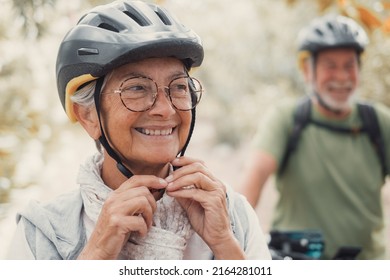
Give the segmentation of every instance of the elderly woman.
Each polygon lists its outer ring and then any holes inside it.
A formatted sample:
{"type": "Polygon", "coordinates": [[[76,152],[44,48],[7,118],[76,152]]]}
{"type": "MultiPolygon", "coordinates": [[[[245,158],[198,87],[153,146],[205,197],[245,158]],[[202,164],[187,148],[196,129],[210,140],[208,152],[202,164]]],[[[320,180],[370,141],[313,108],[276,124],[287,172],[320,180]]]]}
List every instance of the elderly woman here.
{"type": "Polygon", "coordinates": [[[31,203],[27,209],[18,215],[18,227],[10,258],[15,259],[269,259],[270,255],[255,213],[244,198],[231,190],[212,175],[202,161],[184,156],[195,124],[195,108],[201,98],[203,90],[200,82],[188,74],[193,66],[200,66],[203,59],[203,48],[198,36],[180,23],[166,10],[153,4],[136,1],[121,1],[97,7],[82,17],[78,23],[65,37],[60,47],[57,62],[57,79],[59,96],[67,114],[72,121],[78,121],[89,135],[98,143],[99,151],[81,166],[78,178],[79,190],[62,196],[48,204],[31,203]]]}

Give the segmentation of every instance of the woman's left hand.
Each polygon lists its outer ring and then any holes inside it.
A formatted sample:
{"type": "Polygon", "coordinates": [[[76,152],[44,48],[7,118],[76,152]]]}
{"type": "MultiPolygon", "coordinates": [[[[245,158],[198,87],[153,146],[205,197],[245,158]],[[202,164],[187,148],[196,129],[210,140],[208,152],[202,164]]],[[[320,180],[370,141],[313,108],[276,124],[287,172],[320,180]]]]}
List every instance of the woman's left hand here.
{"type": "Polygon", "coordinates": [[[215,257],[222,259],[226,258],[233,259],[245,258],[242,250],[238,245],[230,226],[230,220],[227,208],[226,192],[226,188],[223,183],[214,177],[202,161],[187,157],[181,157],[176,159],[171,163],[176,167],[180,167],[165,179],[169,183],[166,189],[168,195],[175,197],[186,212],[193,228],[198,234],[207,244],[213,252],[215,257]]]}

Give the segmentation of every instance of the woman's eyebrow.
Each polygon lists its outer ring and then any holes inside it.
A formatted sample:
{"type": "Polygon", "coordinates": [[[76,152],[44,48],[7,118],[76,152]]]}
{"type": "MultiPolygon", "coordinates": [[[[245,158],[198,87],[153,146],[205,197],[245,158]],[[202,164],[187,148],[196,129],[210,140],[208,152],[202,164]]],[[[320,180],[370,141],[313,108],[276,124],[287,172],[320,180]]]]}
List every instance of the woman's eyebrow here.
{"type": "Polygon", "coordinates": [[[128,73],[127,73],[123,75],[120,76],[121,79],[124,79],[136,77],[145,77],[147,76],[139,72],[130,72],[128,73]]]}
{"type": "MultiPolygon", "coordinates": [[[[119,78],[121,79],[125,79],[137,77],[144,77],[152,79],[154,79],[148,75],[145,74],[141,72],[129,72],[119,78]]],[[[187,76],[187,73],[183,71],[178,71],[173,73],[169,76],[166,78],[173,79],[178,77],[187,76]]]]}

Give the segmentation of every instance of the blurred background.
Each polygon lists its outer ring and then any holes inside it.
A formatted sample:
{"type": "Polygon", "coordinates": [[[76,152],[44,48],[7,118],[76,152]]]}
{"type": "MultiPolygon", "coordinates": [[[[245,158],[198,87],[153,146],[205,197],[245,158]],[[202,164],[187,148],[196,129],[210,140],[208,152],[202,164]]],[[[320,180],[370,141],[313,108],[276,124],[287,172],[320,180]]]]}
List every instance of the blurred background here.
{"type": "MultiPolygon", "coordinates": [[[[201,80],[207,90],[198,108],[197,126],[187,154],[203,159],[214,173],[222,180],[234,187],[238,185],[242,168],[249,151],[250,140],[264,112],[273,104],[284,98],[304,94],[302,79],[297,69],[295,39],[298,31],[316,16],[329,12],[340,13],[353,18],[362,24],[370,36],[371,43],[367,49],[363,62],[360,96],[390,105],[390,55],[390,1],[366,0],[240,0],[161,0],[156,2],[172,11],[183,23],[196,31],[202,39],[205,47],[205,59],[201,68],[194,70],[193,75],[201,80]]],[[[31,199],[45,201],[77,187],[75,181],[79,164],[95,151],[94,144],[78,125],[70,124],[60,104],[57,94],[55,76],[55,64],[58,47],[64,35],[77,21],[84,12],[93,6],[110,2],[99,0],[0,0],[0,230],[0,259],[4,258],[15,228],[15,213],[24,208],[31,199]]],[[[276,197],[270,181],[260,204],[256,209],[264,231],[268,231],[274,202],[276,197]]],[[[386,186],[383,191],[387,222],[390,223],[390,187],[386,186]]]]}

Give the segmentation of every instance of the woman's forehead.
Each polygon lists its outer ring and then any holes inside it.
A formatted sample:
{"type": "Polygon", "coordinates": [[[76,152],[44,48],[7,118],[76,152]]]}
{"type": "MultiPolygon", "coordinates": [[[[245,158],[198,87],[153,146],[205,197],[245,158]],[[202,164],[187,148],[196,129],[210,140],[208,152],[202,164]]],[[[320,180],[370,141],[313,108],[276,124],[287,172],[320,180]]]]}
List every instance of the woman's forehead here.
{"type": "Polygon", "coordinates": [[[186,73],[185,68],[183,62],[175,58],[168,57],[164,58],[152,58],[146,59],[136,62],[126,64],[112,71],[115,76],[120,79],[126,78],[134,76],[166,75],[167,77],[174,76],[178,73],[182,74],[186,73]]]}

